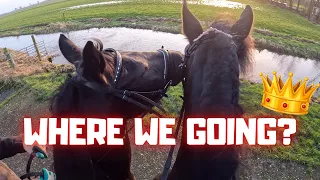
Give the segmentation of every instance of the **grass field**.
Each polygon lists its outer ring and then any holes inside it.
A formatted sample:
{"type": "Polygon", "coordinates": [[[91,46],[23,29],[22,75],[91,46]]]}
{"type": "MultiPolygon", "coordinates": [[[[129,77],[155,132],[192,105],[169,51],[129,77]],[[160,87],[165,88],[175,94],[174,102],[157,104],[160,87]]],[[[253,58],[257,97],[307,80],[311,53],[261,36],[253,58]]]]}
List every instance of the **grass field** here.
{"type": "MultiPolygon", "coordinates": [[[[104,5],[64,11],[63,8],[77,5],[107,1],[105,0],[71,0],[67,1],[59,0],[48,3],[41,4],[33,8],[0,18],[0,36],[4,36],[35,33],[48,33],[84,29],[94,27],[106,27],[123,26],[128,27],[152,29],[176,33],[180,33],[180,17],[181,5],[177,3],[171,3],[170,0],[137,0],[116,4],[104,5]],[[158,22],[150,18],[163,18],[158,22]],[[66,22],[64,22],[63,13],[65,17],[66,22]]],[[[315,25],[304,18],[289,11],[275,7],[253,0],[233,0],[235,1],[250,5],[254,8],[255,22],[255,27],[253,35],[256,40],[256,46],[259,48],[265,48],[275,52],[286,54],[294,55],[307,58],[320,59],[320,25],[315,25]]],[[[200,5],[189,5],[191,10],[202,22],[203,26],[208,26],[212,20],[218,17],[228,18],[235,21],[239,16],[242,10],[200,5]]]]}

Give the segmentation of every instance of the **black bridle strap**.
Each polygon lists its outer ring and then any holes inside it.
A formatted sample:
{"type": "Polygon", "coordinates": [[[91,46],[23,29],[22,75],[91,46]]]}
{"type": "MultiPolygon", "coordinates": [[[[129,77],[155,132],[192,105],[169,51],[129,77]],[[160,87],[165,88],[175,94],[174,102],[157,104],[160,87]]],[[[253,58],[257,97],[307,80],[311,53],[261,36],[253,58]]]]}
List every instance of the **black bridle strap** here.
{"type": "Polygon", "coordinates": [[[122,58],[121,54],[119,52],[112,48],[108,48],[102,51],[107,52],[114,52],[116,56],[115,65],[115,75],[113,83],[114,83],[114,87],[116,87],[117,83],[119,80],[121,74],[122,66],[123,63],[121,62],[123,61],[122,58]]]}
{"type": "Polygon", "coordinates": [[[21,180],[22,178],[22,180],[27,178],[30,179],[32,178],[30,177],[38,177],[43,176],[43,173],[41,172],[32,172],[25,174],[20,177],[21,180]]]}
{"type": "MultiPolygon", "coordinates": [[[[167,180],[168,174],[169,174],[169,170],[171,166],[172,162],[173,154],[175,147],[175,145],[173,145],[170,147],[170,151],[169,151],[167,159],[165,163],[164,169],[161,176],[161,180],[167,180]]],[[[184,118],[185,107],[184,102],[180,111],[180,114],[177,126],[175,131],[174,138],[177,139],[180,128],[181,125],[184,118]]]]}
{"type": "MultiPolygon", "coordinates": [[[[139,107],[147,111],[156,115],[160,117],[162,117],[162,115],[156,111],[149,107],[133,99],[126,95],[117,94],[113,94],[113,95],[122,99],[139,107]]],[[[160,105],[155,104],[158,106],[160,105]]],[[[151,99],[150,101],[152,101],[151,99]]]]}
{"type": "Polygon", "coordinates": [[[81,84],[89,88],[102,93],[109,93],[128,102],[133,104],[141,108],[157,115],[160,115],[161,118],[162,116],[154,110],[151,108],[154,106],[158,108],[160,110],[165,113],[165,110],[157,103],[146,97],[139,94],[139,92],[134,92],[126,90],[120,90],[112,88],[112,87],[85,80],[82,76],[80,79],[82,80],[78,81],[76,77],[71,80],[72,81],[76,84],[81,84]],[[135,97],[138,99],[142,100],[147,103],[153,106],[151,107],[149,107],[131,98],[131,97],[135,97]]]}
{"type": "Polygon", "coordinates": [[[170,57],[169,58],[169,53],[168,51],[163,49],[164,48],[159,49],[158,52],[159,52],[163,55],[164,59],[163,57],[164,61],[164,80],[168,79],[167,78],[168,70],[168,66],[167,68],[168,64],[168,61],[170,57]]]}
{"type": "Polygon", "coordinates": [[[30,172],[32,162],[34,158],[34,156],[35,155],[31,154],[28,160],[26,170],[26,174],[23,175],[19,178],[23,180],[24,179],[29,178],[27,179],[31,180],[31,177],[36,177],[43,176],[43,173],[41,172],[30,172]]]}
{"type": "MultiPolygon", "coordinates": [[[[185,96],[186,83],[187,65],[187,59],[189,59],[191,55],[194,51],[198,47],[201,42],[199,41],[197,41],[191,44],[186,47],[185,52],[184,61],[179,65],[183,72],[184,76],[184,80],[182,81],[184,92],[184,96],[185,96]]],[[[175,145],[172,145],[170,148],[167,159],[165,163],[163,171],[161,175],[161,180],[167,180],[170,168],[171,168],[172,161],[174,149],[175,149],[175,145]]],[[[184,119],[185,113],[185,101],[184,97],[181,97],[183,100],[183,104],[180,111],[178,122],[177,126],[175,131],[174,138],[177,139],[180,129],[182,123],[184,119]]]]}
{"type": "Polygon", "coordinates": [[[159,109],[164,113],[166,112],[164,108],[159,105],[159,104],[144,96],[134,92],[131,92],[129,91],[131,94],[132,95],[140,99],[145,101],[146,102],[147,102],[152,105],[157,107],[159,109]]]}

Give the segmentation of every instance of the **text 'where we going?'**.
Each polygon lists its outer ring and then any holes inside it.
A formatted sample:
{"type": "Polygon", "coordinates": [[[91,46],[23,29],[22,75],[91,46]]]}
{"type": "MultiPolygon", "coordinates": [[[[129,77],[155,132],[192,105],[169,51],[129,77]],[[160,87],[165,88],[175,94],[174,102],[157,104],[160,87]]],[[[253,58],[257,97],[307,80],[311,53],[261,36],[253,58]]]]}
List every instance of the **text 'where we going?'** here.
{"type": "MultiPolygon", "coordinates": [[[[277,139],[279,133],[282,133],[282,141],[283,145],[290,145],[292,136],[296,131],[296,120],[292,118],[250,118],[246,119],[242,118],[188,118],[186,121],[187,144],[192,145],[240,145],[244,144],[253,145],[276,145],[279,139],[277,139]]],[[[42,145],[91,145],[96,143],[101,144],[114,145],[124,145],[124,122],[122,118],[109,118],[105,119],[89,118],[40,118],[40,126],[38,132],[32,130],[32,118],[24,118],[24,137],[25,144],[30,145],[36,143],[42,145]]],[[[172,134],[176,122],[175,118],[151,118],[149,126],[144,125],[142,118],[134,118],[134,136],[136,145],[142,145],[146,144],[153,145],[176,145],[176,140],[172,134]],[[149,131],[145,131],[142,129],[149,129],[149,131]]]]}

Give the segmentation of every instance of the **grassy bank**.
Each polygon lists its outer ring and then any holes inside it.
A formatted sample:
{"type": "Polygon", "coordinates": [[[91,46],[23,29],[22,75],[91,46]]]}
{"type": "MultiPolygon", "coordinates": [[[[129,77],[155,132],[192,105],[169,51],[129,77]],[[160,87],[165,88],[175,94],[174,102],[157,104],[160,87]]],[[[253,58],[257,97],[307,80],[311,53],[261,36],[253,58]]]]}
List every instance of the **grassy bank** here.
{"type": "MultiPolygon", "coordinates": [[[[63,11],[63,8],[83,4],[106,1],[107,0],[78,0],[76,1],[56,1],[36,6],[36,7],[0,18],[0,35],[5,36],[36,33],[48,33],[83,29],[95,27],[115,27],[119,26],[137,28],[151,29],[175,33],[180,33],[180,15],[181,5],[176,3],[171,3],[167,1],[155,0],[138,0],[131,2],[98,6],[63,11]],[[63,17],[64,12],[65,22],[63,17]]],[[[320,60],[320,26],[311,23],[304,18],[289,11],[251,0],[234,0],[245,4],[249,4],[253,7],[255,16],[255,27],[253,35],[256,40],[256,46],[261,49],[268,49],[275,52],[320,60]]],[[[212,20],[218,17],[228,18],[235,21],[239,16],[242,10],[200,5],[189,5],[190,9],[201,21],[204,26],[208,26],[212,20]]]]}
{"type": "MultiPolygon", "coordinates": [[[[290,146],[283,146],[279,140],[277,146],[267,147],[248,147],[252,152],[269,157],[282,160],[298,162],[298,163],[306,165],[312,169],[320,166],[320,131],[319,133],[320,125],[320,97],[313,99],[313,103],[309,110],[309,114],[304,116],[295,117],[298,121],[298,126],[296,135],[294,137],[293,144],[290,146]]],[[[19,96],[19,92],[23,89],[24,92],[28,91],[36,95],[37,101],[47,101],[52,97],[56,90],[64,81],[66,77],[66,73],[46,73],[42,74],[34,75],[26,77],[18,78],[5,82],[5,83],[13,85],[13,86],[17,93],[14,93],[1,102],[0,108],[6,104],[13,96],[19,96]]],[[[260,117],[265,115],[269,115],[285,117],[285,115],[272,112],[262,107],[260,104],[262,96],[262,85],[244,81],[241,83],[240,102],[245,111],[247,117],[260,117]]],[[[174,116],[178,116],[182,101],[180,97],[182,93],[182,88],[180,85],[175,87],[171,87],[168,92],[169,97],[162,100],[162,104],[167,111],[174,116]]],[[[9,86],[5,89],[0,89],[0,94],[11,88],[9,86]]],[[[0,85],[4,84],[4,81],[0,81],[0,85]]]]}
{"type": "MultiPolygon", "coordinates": [[[[303,116],[296,116],[293,118],[297,119],[298,124],[297,127],[297,131],[294,137],[292,145],[288,146],[282,146],[280,140],[277,146],[265,147],[255,147],[251,149],[261,154],[261,153],[267,156],[280,159],[293,161],[308,165],[310,167],[320,167],[320,130],[319,132],[320,125],[320,97],[316,98],[314,96],[312,106],[310,106],[308,114],[303,116]]],[[[254,84],[247,82],[242,82],[241,87],[240,102],[245,111],[247,116],[256,117],[270,116],[279,117],[285,117],[289,115],[276,113],[266,109],[261,106],[260,104],[262,96],[261,92],[262,90],[262,84],[254,84]]]]}

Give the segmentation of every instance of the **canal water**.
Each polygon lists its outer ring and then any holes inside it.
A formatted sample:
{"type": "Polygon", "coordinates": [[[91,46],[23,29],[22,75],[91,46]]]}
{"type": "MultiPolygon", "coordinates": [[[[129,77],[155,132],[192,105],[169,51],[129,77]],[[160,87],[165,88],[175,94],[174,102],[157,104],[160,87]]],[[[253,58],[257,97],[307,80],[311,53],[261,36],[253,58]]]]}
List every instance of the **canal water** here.
{"type": "MultiPolygon", "coordinates": [[[[169,50],[175,50],[183,52],[188,42],[184,36],[180,34],[175,34],[160,32],[156,32],[151,30],[147,30],[124,28],[102,28],[100,29],[95,28],[91,29],[70,32],[64,34],[76,43],[79,47],[83,48],[87,41],[93,38],[99,38],[103,43],[105,48],[111,47],[118,50],[131,51],[155,51],[163,46],[169,50]]],[[[262,51],[254,50],[254,65],[252,71],[243,78],[257,82],[261,82],[259,75],[260,72],[267,74],[272,75],[272,71],[276,71],[280,75],[286,80],[289,72],[294,72],[294,82],[307,77],[311,80],[308,81],[316,84],[320,82],[320,61],[313,60],[284,55],[280,55],[264,50],[262,51]]],[[[60,33],[56,33],[52,34],[38,35],[36,37],[37,41],[44,40],[46,45],[47,51],[55,56],[54,63],[59,64],[65,64],[67,62],[60,52],[58,44],[58,41],[60,33]]],[[[0,38],[0,48],[6,47],[12,49],[19,50],[33,43],[30,35],[24,35],[24,36],[0,38]]]]}

